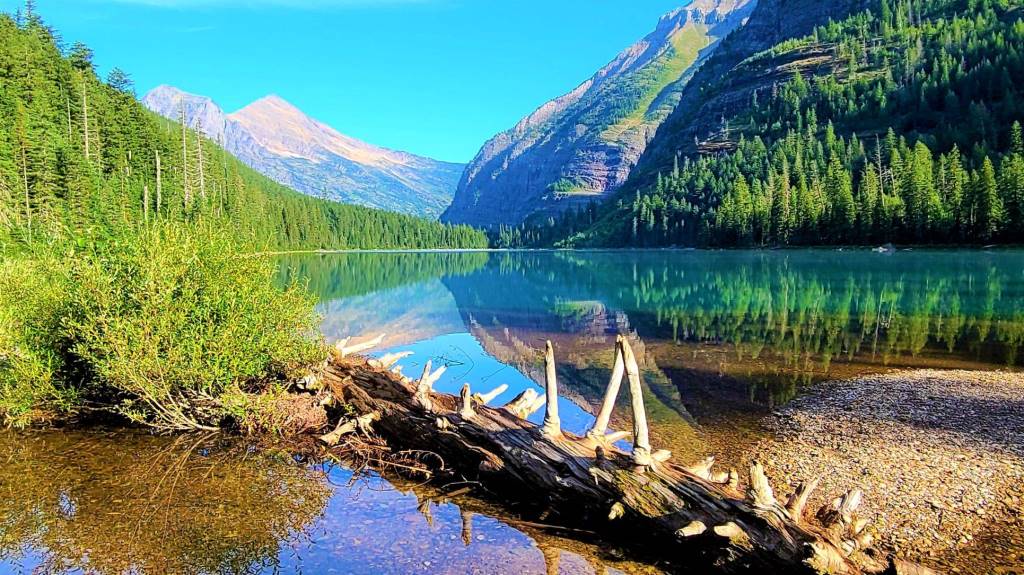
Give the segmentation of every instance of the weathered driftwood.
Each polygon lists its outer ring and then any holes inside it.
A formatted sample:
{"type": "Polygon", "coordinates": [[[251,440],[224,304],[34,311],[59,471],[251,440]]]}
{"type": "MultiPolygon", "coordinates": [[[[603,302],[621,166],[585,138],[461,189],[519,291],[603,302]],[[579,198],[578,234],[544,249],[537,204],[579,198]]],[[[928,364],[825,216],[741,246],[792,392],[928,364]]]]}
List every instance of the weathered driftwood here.
{"type": "Polygon", "coordinates": [[[370,361],[341,352],[335,353],[322,374],[324,385],[340,399],[365,414],[374,414],[373,428],[395,448],[424,450],[439,454],[447,470],[481,481],[491,493],[544,509],[548,518],[623,537],[644,539],[677,560],[730,572],[865,574],[907,572],[918,567],[883,558],[872,550],[866,521],[855,516],[862,494],[857,488],[835,499],[811,518],[803,510],[817,481],[802,484],[784,505],[779,503],[760,463],[752,463],[742,492],[737,471],[714,472],[712,457],[690,466],[674,465],[665,449],[652,452],[637,362],[626,338],[617,339],[612,377],[598,419],[583,438],[561,430],[557,409],[557,379],[551,342],[546,345],[546,394],[526,390],[502,408],[485,405],[499,393],[474,394],[467,383],[458,397],[431,391],[443,368],[433,372],[428,362],[418,382],[386,369],[392,358],[370,361]],[[625,435],[606,431],[622,377],[628,378],[633,424],[633,449],[628,453],[612,445],[625,435]],[[524,420],[544,404],[548,405],[542,427],[524,420]]]}

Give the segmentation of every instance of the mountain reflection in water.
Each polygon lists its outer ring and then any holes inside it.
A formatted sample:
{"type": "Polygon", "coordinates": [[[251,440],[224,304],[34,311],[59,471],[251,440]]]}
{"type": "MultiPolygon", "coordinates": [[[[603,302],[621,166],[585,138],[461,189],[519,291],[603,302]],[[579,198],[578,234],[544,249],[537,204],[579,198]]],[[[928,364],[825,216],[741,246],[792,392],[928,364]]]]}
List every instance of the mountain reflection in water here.
{"type": "MultiPolygon", "coordinates": [[[[508,397],[543,382],[542,351],[545,339],[554,341],[564,408],[576,421],[569,429],[583,430],[601,401],[611,367],[614,336],[627,334],[641,362],[656,440],[685,459],[717,452],[725,460],[757,437],[760,416],[795,397],[803,387],[825,380],[906,367],[1016,369],[1024,332],[1024,251],[910,251],[882,254],[867,251],[789,250],[785,251],[696,251],[359,253],[288,257],[281,261],[284,277],[305,279],[323,301],[324,332],[330,338],[387,332],[386,350],[411,349],[417,352],[402,365],[413,376],[427,359],[450,366],[438,388],[454,393],[466,381],[478,392],[509,383],[508,397]]],[[[620,410],[612,423],[628,429],[628,414],[620,410]]]]}

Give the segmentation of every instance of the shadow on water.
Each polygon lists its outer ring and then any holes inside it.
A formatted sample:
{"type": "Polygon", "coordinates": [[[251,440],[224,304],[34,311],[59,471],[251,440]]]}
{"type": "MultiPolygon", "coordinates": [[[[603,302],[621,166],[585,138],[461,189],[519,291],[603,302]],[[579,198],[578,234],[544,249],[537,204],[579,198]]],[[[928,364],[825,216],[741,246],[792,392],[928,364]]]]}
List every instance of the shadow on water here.
{"type": "Polygon", "coordinates": [[[42,433],[0,433],[0,573],[190,574],[331,573],[659,573],[656,567],[624,560],[621,550],[550,533],[471,497],[450,498],[434,488],[368,475],[357,475],[342,466],[304,464],[274,446],[256,448],[239,440],[215,436],[156,437],[136,431],[42,433]]]}

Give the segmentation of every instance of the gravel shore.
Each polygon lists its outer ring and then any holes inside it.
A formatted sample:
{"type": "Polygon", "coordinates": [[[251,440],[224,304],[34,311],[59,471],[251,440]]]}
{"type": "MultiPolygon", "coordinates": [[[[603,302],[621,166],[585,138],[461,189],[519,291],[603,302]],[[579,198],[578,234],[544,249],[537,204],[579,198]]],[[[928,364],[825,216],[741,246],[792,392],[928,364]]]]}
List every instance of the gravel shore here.
{"type": "Polygon", "coordinates": [[[784,484],[820,475],[822,481],[808,509],[814,510],[854,485],[863,488],[865,498],[861,515],[871,519],[878,546],[915,561],[950,573],[1024,573],[1024,374],[1003,372],[913,370],[822,384],[768,418],[772,438],[761,441],[751,453],[762,460],[784,498],[792,489],[784,484]]]}

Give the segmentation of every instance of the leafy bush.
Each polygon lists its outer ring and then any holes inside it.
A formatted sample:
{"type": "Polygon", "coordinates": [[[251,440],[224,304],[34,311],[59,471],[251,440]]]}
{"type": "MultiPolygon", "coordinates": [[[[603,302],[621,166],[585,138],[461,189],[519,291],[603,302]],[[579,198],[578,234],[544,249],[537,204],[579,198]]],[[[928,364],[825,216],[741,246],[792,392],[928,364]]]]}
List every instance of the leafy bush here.
{"type": "Polygon", "coordinates": [[[41,257],[33,260],[0,261],[0,415],[8,425],[22,426],[32,421],[44,419],[54,411],[68,411],[77,401],[75,391],[59,387],[57,372],[61,365],[58,323],[67,306],[66,284],[55,270],[56,260],[49,257],[41,257]]]}
{"type": "Polygon", "coordinates": [[[0,366],[0,409],[9,424],[24,424],[33,412],[73,412],[85,405],[121,415],[136,422],[163,429],[191,429],[217,426],[225,417],[244,418],[245,394],[264,391],[294,370],[325,357],[316,335],[317,323],[313,300],[301,286],[274,287],[274,265],[265,258],[238,255],[237,246],[223,234],[170,224],[121,239],[99,250],[59,259],[37,255],[29,261],[13,261],[0,268],[0,284],[12,295],[0,297],[0,314],[19,315],[21,324],[0,331],[3,353],[13,358],[0,366]]]}

